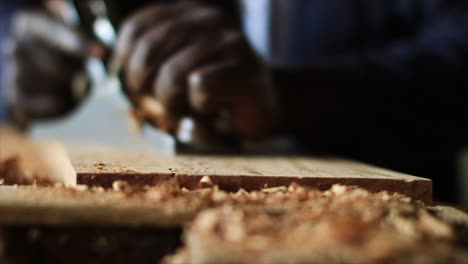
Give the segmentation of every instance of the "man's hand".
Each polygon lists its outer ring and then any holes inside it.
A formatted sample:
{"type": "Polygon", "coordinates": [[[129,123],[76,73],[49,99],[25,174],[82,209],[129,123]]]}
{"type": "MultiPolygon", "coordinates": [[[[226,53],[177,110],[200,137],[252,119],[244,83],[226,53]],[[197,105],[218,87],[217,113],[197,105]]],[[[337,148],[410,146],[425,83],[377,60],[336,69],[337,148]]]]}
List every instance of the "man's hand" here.
{"type": "Polygon", "coordinates": [[[83,62],[86,57],[92,56],[99,57],[103,55],[104,51],[99,44],[93,42],[83,34],[67,26],[59,20],[50,15],[40,11],[25,11],[16,15],[13,24],[12,37],[6,51],[9,57],[8,70],[5,77],[8,94],[7,99],[14,117],[20,122],[36,119],[55,117],[65,114],[74,108],[78,103],[79,99],[72,87],[78,73],[83,70],[83,62]]]}
{"type": "Polygon", "coordinates": [[[152,95],[160,102],[171,115],[179,117],[188,116],[197,121],[203,120],[205,124],[212,122],[221,111],[226,111],[229,115],[234,128],[248,138],[260,138],[268,135],[272,132],[276,112],[272,91],[265,71],[249,46],[241,32],[227,20],[219,10],[189,2],[174,4],[162,4],[150,6],[128,18],[121,27],[115,52],[118,62],[122,68],[128,92],[131,98],[152,95]]]}

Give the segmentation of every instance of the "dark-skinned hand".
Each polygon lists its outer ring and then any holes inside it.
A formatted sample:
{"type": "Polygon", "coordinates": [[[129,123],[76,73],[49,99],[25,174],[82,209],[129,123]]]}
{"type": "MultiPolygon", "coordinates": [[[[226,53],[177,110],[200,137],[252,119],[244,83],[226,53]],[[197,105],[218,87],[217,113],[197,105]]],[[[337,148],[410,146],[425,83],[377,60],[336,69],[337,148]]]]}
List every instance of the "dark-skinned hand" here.
{"type": "Polygon", "coordinates": [[[128,93],[132,99],[144,96],[152,96],[159,101],[171,116],[182,117],[190,117],[196,122],[201,122],[206,126],[216,128],[213,124],[220,112],[227,112],[233,128],[246,138],[255,139],[265,137],[272,132],[275,119],[275,105],[272,91],[265,71],[249,46],[242,33],[225,17],[221,11],[192,2],[183,2],[175,4],[157,4],[149,6],[131,16],[122,24],[115,50],[117,60],[122,70],[128,93]]]}
{"type": "Polygon", "coordinates": [[[7,98],[10,109],[17,122],[26,123],[31,120],[56,117],[66,114],[76,107],[80,100],[78,91],[73,91],[72,83],[77,81],[78,74],[84,71],[84,60],[91,56],[100,57],[104,52],[103,48],[98,44],[94,42],[84,34],[67,26],[61,21],[48,13],[40,11],[24,11],[17,14],[13,22],[12,35],[6,50],[8,57],[6,80],[7,98]]]}

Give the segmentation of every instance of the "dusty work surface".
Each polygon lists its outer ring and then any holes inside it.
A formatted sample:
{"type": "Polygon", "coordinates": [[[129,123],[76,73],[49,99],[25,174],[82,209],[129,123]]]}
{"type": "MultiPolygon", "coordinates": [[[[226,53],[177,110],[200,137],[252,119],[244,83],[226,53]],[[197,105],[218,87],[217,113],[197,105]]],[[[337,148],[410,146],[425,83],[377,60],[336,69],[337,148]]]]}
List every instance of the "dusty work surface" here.
{"type": "Polygon", "coordinates": [[[330,188],[334,184],[355,185],[373,192],[384,191],[397,192],[418,200],[429,202],[432,198],[432,184],[430,180],[350,161],[335,159],[324,159],[304,157],[261,157],[197,156],[177,156],[173,157],[149,155],[125,152],[120,152],[80,150],[69,150],[72,163],[77,172],[77,183],[92,186],[110,187],[115,180],[124,180],[133,185],[153,185],[170,178],[176,178],[180,185],[189,189],[199,188],[201,178],[208,175],[212,183],[225,190],[236,191],[241,188],[248,190],[257,190],[264,187],[286,186],[294,182],[323,190],[330,188]]]}
{"type": "Polygon", "coordinates": [[[250,195],[250,199],[263,200],[288,204],[278,211],[233,205],[226,203],[216,208],[205,210],[198,214],[185,231],[184,239],[185,245],[176,254],[166,258],[166,263],[262,263],[266,264],[271,263],[468,263],[467,237],[466,228],[455,229],[455,223],[460,224],[467,220],[467,215],[460,212],[444,219],[436,209],[424,206],[400,195],[391,195],[387,193],[371,194],[361,189],[335,185],[327,192],[320,192],[293,185],[288,188],[280,189],[264,195],[250,195]]]}
{"type": "MultiPolygon", "coordinates": [[[[183,244],[175,254],[168,255],[163,259],[167,263],[396,263],[468,263],[468,214],[455,209],[444,207],[430,207],[402,195],[383,192],[373,194],[362,189],[337,185],[326,191],[320,191],[295,184],[249,192],[242,189],[234,193],[219,190],[216,186],[191,191],[180,187],[175,180],[169,180],[157,186],[138,188],[122,182],[115,182],[112,189],[77,187],[0,186],[0,228],[7,227],[4,233],[9,234],[5,244],[13,243],[25,245],[43,245],[44,241],[58,240],[49,248],[42,246],[41,250],[55,252],[63,245],[63,236],[45,228],[34,229],[27,232],[20,230],[20,234],[25,233],[23,243],[11,238],[21,225],[46,226],[50,228],[71,227],[71,231],[61,230],[72,238],[78,227],[84,232],[97,226],[126,228],[139,227],[132,232],[141,233],[142,228],[171,228],[184,226],[183,244]]],[[[100,236],[95,239],[98,245],[113,245],[100,236]]],[[[90,263],[94,256],[90,255],[82,263],[90,263]]],[[[109,257],[119,253],[111,254],[105,246],[103,250],[109,257]]],[[[149,246],[135,243],[136,248],[149,246]]],[[[75,255],[69,247],[70,258],[75,255]]],[[[157,246],[157,240],[148,244],[157,246]]],[[[85,245],[76,248],[80,252],[85,245]]],[[[153,252],[145,250],[149,257],[153,252]]],[[[50,254],[43,254],[44,259],[50,254]]]]}
{"type": "Polygon", "coordinates": [[[157,191],[144,194],[130,196],[122,192],[109,190],[105,192],[102,188],[86,189],[85,185],[76,188],[54,187],[10,186],[0,186],[0,223],[7,224],[22,224],[63,225],[67,226],[78,225],[139,227],[139,226],[168,227],[180,226],[194,215],[202,207],[193,200],[176,198],[166,203],[159,202],[150,196],[157,195],[157,191]]]}

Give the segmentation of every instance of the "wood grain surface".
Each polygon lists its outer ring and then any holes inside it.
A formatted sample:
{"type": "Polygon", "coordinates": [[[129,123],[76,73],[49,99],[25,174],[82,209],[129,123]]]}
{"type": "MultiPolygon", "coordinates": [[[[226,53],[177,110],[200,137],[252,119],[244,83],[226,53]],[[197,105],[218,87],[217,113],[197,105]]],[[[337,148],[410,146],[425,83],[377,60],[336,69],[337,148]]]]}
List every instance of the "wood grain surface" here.
{"type": "Polygon", "coordinates": [[[180,185],[189,189],[194,189],[200,186],[200,180],[207,175],[214,184],[225,190],[234,191],[243,188],[249,191],[267,187],[286,186],[293,182],[323,190],[330,188],[334,184],[353,185],[361,187],[373,192],[386,191],[397,192],[427,203],[432,200],[432,182],[428,179],[413,176],[352,161],[328,158],[294,157],[274,157],[248,156],[244,157],[232,156],[154,156],[149,154],[73,148],[69,151],[72,163],[78,174],[77,183],[92,186],[111,187],[113,182],[117,180],[123,180],[132,185],[154,185],[170,178],[176,178],[180,185]]]}
{"type": "Polygon", "coordinates": [[[190,189],[194,189],[200,186],[201,179],[208,175],[211,184],[217,185],[222,189],[230,191],[236,191],[241,188],[251,191],[266,187],[286,186],[293,182],[323,190],[330,188],[334,184],[353,185],[361,187],[373,192],[384,191],[397,192],[427,203],[432,200],[432,184],[430,180],[347,160],[327,158],[272,156],[163,156],[158,156],[142,153],[136,153],[88,147],[68,146],[67,150],[56,142],[41,142],[33,141],[9,129],[2,128],[0,132],[0,161],[12,157],[19,156],[26,170],[45,174],[55,182],[61,182],[68,185],[83,184],[91,186],[111,187],[113,182],[117,180],[123,180],[132,185],[154,185],[170,178],[176,178],[181,186],[190,189]]]}
{"type": "Polygon", "coordinates": [[[50,188],[27,186],[0,186],[0,225],[23,225],[27,224],[48,225],[73,225],[114,226],[136,227],[145,226],[169,227],[180,226],[195,215],[196,208],[174,207],[168,208],[160,203],[151,202],[140,197],[128,197],[124,193],[107,191],[97,192],[84,191],[61,188],[50,188]]]}

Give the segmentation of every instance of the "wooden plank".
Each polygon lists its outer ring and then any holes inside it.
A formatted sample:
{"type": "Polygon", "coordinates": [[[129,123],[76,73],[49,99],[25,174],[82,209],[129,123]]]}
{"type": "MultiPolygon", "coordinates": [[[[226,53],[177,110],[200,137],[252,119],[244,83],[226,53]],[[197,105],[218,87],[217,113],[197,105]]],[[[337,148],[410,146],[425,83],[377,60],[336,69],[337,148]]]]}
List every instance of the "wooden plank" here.
{"type": "Polygon", "coordinates": [[[323,159],[307,157],[273,157],[249,156],[245,157],[221,156],[156,156],[140,153],[83,149],[75,148],[69,151],[73,165],[77,171],[78,176],[77,183],[93,186],[111,187],[113,182],[117,180],[127,181],[130,185],[153,185],[173,177],[185,188],[192,189],[199,187],[200,181],[204,176],[209,176],[212,182],[224,190],[233,191],[243,188],[249,191],[267,187],[286,186],[293,182],[323,190],[329,189],[333,184],[354,185],[364,188],[372,192],[387,191],[400,193],[424,202],[430,202],[432,198],[432,182],[428,179],[413,176],[356,162],[339,159],[323,159]]]}
{"type": "Polygon", "coordinates": [[[111,150],[74,147],[68,148],[68,153],[71,158],[71,162],[64,149],[61,145],[55,142],[39,142],[33,141],[10,129],[0,128],[0,161],[17,156],[22,160],[23,169],[29,172],[43,174],[50,178],[54,182],[63,182],[68,185],[83,184],[94,186],[110,187],[115,180],[123,180],[133,185],[154,185],[169,178],[175,177],[180,185],[189,189],[194,189],[198,187],[201,179],[205,176],[209,176],[213,183],[226,190],[235,191],[241,188],[248,190],[254,190],[266,187],[286,186],[293,182],[323,190],[330,188],[333,184],[356,185],[373,192],[385,190],[392,192],[398,192],[413,198],[427,202],[432,200],[432,184],[430,180],[375,167],[355,162],[337,159],[322,159],[307,157],[261,157],[197,156],[157,156],[141,153],[135,153],[111,150]]]}
{"type": "MultiPolygon", "coordinates": [[[[84,186],[73,188],[53,187],[15,186],[0,186],[0,226],[7,226],[11,225],[18,226],[29,225],[52,226],[78,226],[83,227],[88,226],[119,227],[164,228],[180,227],[192,220],[198,213],[206,209],[219,207],[223,205],[223,201],[218,198],[225,195],[211,195],[216,192],[208,189],[195,191],[182,191],[168,199],[157,199],[154,191],[126,192],[99,189],[82,189],[84,186]]],[[[255,203],[245,202],[246,196],[235,194],[230,199],[226,197],[227,205],[234,201],[233,197],[243,197],[232,203],[241,208],[254,208],[275,212],[286,212],[294,207],[290,200],[284,204],[265,203],[268,198],[253,195],[248,199],[260,199],[255,203]]],[[[448,223],[468,227],[468,215],[464,212],[451,207],[432,206],[426,207],[448,223]]],[[[273,194],[273,189],[259,191],[266,195],[273,194]]],[[[278,191],[288,190],[279,188],[278,191]]]]}
{"type": "MultiPolygon", "coordinates": [[[[235,210],[244,209],[248,212],[252,209],[258,209],[274,219],[283,219],[286,214],[295,215],[298,208],[303,208],[305,201],[301,198],[297,200],[290,200],[284,204],[267,202],[272,200],[256,195],[249,196],[257,202],[264,201],[259,203],[247,203],[244,195],[240,195],[239,203],[232,203],[231,199],[215,204],[213,200],[221,200],[214,195],[198,195],[198,197],[208,200],[207,205],[198,207],[177,202],[173,199],[164,201],[148,199],[152,196],[150,191],[142,196],[134,192],[105,191],[101,188],[96,190],[89,190],[83,187],[71,188],[56,187],[48,188],[25,186],[16,187],[12,186],[0,186],[0,231],[13,227],[33,227],[21,243],[14,244],[20,246],[43,243],[50,238],[44,229],[62,227],[70,227],[71,232],[93,232],[93,230],[110,229],[127,228],[147,233],[149,229],[159,228],[162,230],[167,228],[172,229],[183,226],[193,226],[192,218],[201,212],[206,216],[211,215],[212,210],[202,212],[208,208],[215,208],[219,211],[232,212],[229,205],[234,205],[235,210]],[[283,217],[277,218],[279,212],[283,217]],[[28,240],[33,237],[34,241],[28,240]]],[[[405,198],[392,197],[383,194],[386,199],[378,198],[371,196],[363,200],[362,190],[357,190],[356,195],[350,195],[364,202],[367,206],[357,206],[361,210],[365,211],[368,205],[371,212],[388,201],[391,208],[400,208],[402,213],[411,215],[404,218],[398,218],[399,214],[383,214],[382,217],[391,216],[401,220],[402,229],[396,229],[416,239],[425,239],[412,224],[418,223],[413,217],[415,213],[422,209],[417,205],[408,210],[408,203],[405,198]],[[408,227],[411,231],[415,230],[419,233],[408,232],[408,227]],[[400,206],[396,206],[395,201],[399,201],[400,206]]],[[[449,207],[425,207],[433,211],[446,223],[460,226],[461,230],[466,230],[466,213],[449,207]]],[[[335,215],[348,220],[338,222],[352,227],[357,226],[363,232],[369,232],[373,234],[383,226],[373,222],[379,229],[366,229],[370,225],[359,225],[360,222],[349,221],[347,213],[335,215]]],[[[75,244],[66,243],[67,247],[72,249],[69,256],[82,253],[83,248],[75,244]]],[[[315,203],[314,199],[322,196],[310,195],[309,208],[328,206],[327,203],[315,203]]],[[[196,193],[201,193],[206,190],[192,192],[180,191],[187,201],[193,201],[191,194],[196,193]]],[[[328,233],[333,238],[337,233],[347,237],[354,237],[348,235],[347,228],[341,228],[338,233],[332,232],[328,233]]],[[[220,247],[210,246],[199,252],[206,255],[220,247]]],[[[327,196],[334,198],[345,193],[343,188],[334,188],[335,195],[327,196]]],[[[212,221],[212,217],[205,218],[208,226],[217,225],[217,222],[212,221]]],[[[264,194],[270,194],[270,198],[278,196],[271,190],[264,190],[264,194]]],[[[434,234],[440,234],[441,227],[440,223],[435,226],[434,234]]],[[[59,229],[58,236],[63,236],[68,229],[59,229]]],[[[418,224],[434,225],[433,221],[422,221],[418,224]]],[[[232,217],[234,223],[245,217],[232,217]]],[[[66,236],[74,242],[76,235],[66,236]]],[[[468,241],[466,238],[460,236],[459,241],[468,241]]],[[[381,213],[377,213],[372,217],[380,217],[381,213]]],[[[305,220],[311,220],[309,224],[313,225],[314,221],[310,218],[305,220]]],[[[288,190],[288,188],[278,188],[275,190],[288,190]]],[[[299,197],[290,193],[288,197],[299,197]]],[[[234,224],[232,229],[239,228],[238,225],[234,224]]],[[[63,247],[63,243],[57,243],[58,247],[63,247]]],[[[135,243],[135,247],[146,244],[135,243]]],[[[384,250],[390,255],[395,252],[384,250]]],[[[29,247],[25,247],[23,251],[28,252],[29,247]]],[[[86,237],[85,241],[95,241],[86,237]]],[[[49,240],[44,245],[51,245],[49,240]]],[[[273,248],[268,248],[264,250],[276,250],[273,248]]],[[[367,219],[361,214],[356,215],[367,219]]],[[[227,225],[224,221],[220,225],[227,225]]],[[[375,238],[371,235],[366,238],[375,238]]],[[[322,226],[322,230],[328,226],[322,226]]],[[[444,227],[442,233],[446,233],[444,227]]],[[[153,234],[155,238],[159,234],[153,234]]],[[[251,239],[257,239],[256,235],[251,239]]],[[[256,224],[257,228],[262,226],[256,224]]],[[[40,249],[44,250],[42,244],[40,249]]],[[[388,227],[393,225],[383,225],[388,227]]],[[[394,237],[398,241],[399,237],[394,237]]],[[[225,243],[230,243],[226,239],[225,243]]],[[[349,208],[345,206],[341,208],[349,208]]],[[[294,256],[294,252],[290,253],[294,256]]]]}
{"type": "Polygon", "coordinates": [[[121,192],[104,191],[100,192],[82,191],[70,189],[53,187],[49,188],[28,186],[0,186],[0,225],[25,225],[29,224],[54,226],[58,225],[77,226],[75,225],[110,226],[143,227],[171,227],[180,226],[193,216],[199,208],[193,208],[166,206],[160,203],[149,201],[141,197],[130,197],[121,192]]]}

